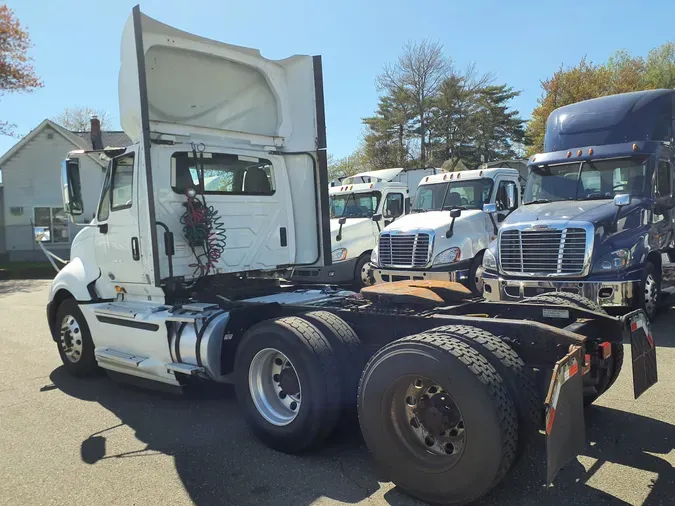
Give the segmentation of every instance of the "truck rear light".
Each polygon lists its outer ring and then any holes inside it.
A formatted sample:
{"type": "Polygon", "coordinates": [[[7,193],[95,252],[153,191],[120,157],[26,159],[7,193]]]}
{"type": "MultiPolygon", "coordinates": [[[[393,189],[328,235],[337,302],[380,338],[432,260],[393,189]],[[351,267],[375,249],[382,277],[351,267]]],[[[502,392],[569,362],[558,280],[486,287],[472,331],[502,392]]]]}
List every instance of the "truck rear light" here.
{"type": "Polygon", "coordinates": [[[609,342],[604,342],[600,344],[601,355],[603,360],[605,360],[611,357],[612,353],[611,347],[611,343],[609,342]]]}

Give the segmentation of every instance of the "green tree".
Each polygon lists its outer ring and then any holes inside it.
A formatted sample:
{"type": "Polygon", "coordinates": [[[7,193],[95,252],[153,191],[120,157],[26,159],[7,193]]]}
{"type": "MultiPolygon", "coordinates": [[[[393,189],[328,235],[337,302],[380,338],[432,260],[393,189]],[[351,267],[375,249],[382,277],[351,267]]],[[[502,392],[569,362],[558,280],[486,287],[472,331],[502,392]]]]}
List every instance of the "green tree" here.
{"type": "Polygon", "coordinates": [[[645,80],[648,87],[656,89],[662,88],[666,88],[670,89],[675,88],[675,42],[668,42],[649,52],[645,66],[645,80]]]}
{"type": "MultiPolygon", "coordinates": [[[[36,75],[33,67],[32,60],[28,55],[31,44],[28,32],[23,28],[11,9],[4,5],[0,5],[0,96],[9,93],[31,92],[44,85],[36,75]]],[[[9,121],[0,119],[0,135],[14,135],[15,125],[9,123],[9,121]]]]}
{"type": "Polygon", "coordinates": [[[525,134],[525,122],[519,115],[519,111],[510,109],[509,102],[521,93],[506,84],[485,86],[478,91],[477,109],[473,115],[472,119],[475,125],[475,141],[472,156],[467,160],[473,165],[484,162],[517,157],[516,146],[523,141],[525,134]]]}
{"type": "Polygon", "coordinates": [[[377,110],[372,117],[364,118],[363,122],[366,126],[364,153],[373,166],[381,168],[392,167],[404,167],[409,165],[412,160],[410,149],[410,138],[413,127],[412,122],[415,114],[413,103],[402,89],[394,89],[391,93],[380,97],[377,110]]]}
{"type": "Polygon", "coordinates": [[[415,128],[416,138],[419,146],[420,164],[425,165],[427,158],[427,149],[429,129],[429,117],[430,109],[439,87],[452,70],[452,62],[443,54],[443,47],[440,43],[426,40],[419,42],[408,41],[404,46],[401,54],[395,63],[386,65],[376,81],[380,91],[385,91],[388,96],[397,99],[405,96],[408,103],[412,104],[415,112],[415,128]]]}
{"type": "Polygon", "coordinates": [[[342,158],[336,158],[330,154],[328,156],[328,169],[329,181],[362,172],[375,169],[370,164],[365,154],[365,148],[363,144],[360,144],[352,154],[342,158]]]}

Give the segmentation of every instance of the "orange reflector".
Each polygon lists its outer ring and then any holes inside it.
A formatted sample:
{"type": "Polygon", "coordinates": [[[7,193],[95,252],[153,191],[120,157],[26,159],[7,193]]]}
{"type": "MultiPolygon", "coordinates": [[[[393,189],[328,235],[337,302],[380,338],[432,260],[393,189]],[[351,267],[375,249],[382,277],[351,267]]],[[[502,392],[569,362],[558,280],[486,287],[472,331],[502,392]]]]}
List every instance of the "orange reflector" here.
{"type": "Polygon", "coordinates": [[[460,179],[461,175],[459,172],[457,175],[457,179],[460,179]]]}
{"type": "Polygon", "coordinates": [[[593,149],[591,148],[589,148],[588,153],[589,155],[593,155],[593,149]]]}
{"type": "Polygon", "coordinates": [[[566,157],[569,158],[570,158],[572,154],[571,151],[568,151],[566,157]]]}
{"type": "Polygon", "coordinates": [[[609,342],[604,342],[600,344],[600,349],[602,353],[602,359],[605,360],[611,357],[612,352],[611,347],[611,343],[609,342]]]}
{"type": "Polygon", "coordinates": [[[447,174],[444,174],[443,179],[444,180],[446,180],[447,176],[447,174]]]}
{"type": "Polygon", "coordinates": [[[426,177],[425,180],[425,182],[428,182],[429,177],[426,177]]]}
{"type": "Polygon", "coordinates": [[[583,152],[580,148],[577,152],[577,156],[581,156],[583,152]]]}
{"type": "Polygon", "coordinates": [[[450,179],[453,179],[454,178],[454,174],[451,173],[450,175],[450,179]]]}
{"type": "Polygon", "coordinates": [[[116,292],[119,293],[126,293],[126,291],[123,287],[116,285],[115,288],[116,292]]]}
{"type": "Polygon", "coordinates": [[[370,188],[373,188],[373,184],[370,184],[370,188]]]}
{"type": "Polygon", "coordinates": [[[591,364],[591,358],[589,354],[585,355],[584,365],[582,369],[582,375],[586,375],[590,372],[591,364]]]}
{"type": "Polygon", "coordinates": [[[482,177],[483,173],[483,171],[480,171],[479,173],[479,177],[482,177]]]}
{"type": "Polygon", "coordinates": [[[533,157],[532,160],[532,162],[535,162],[536,161],[536,157],[533,157]]]}
{"type": "Polygon", "coordinates": [[[638,326],[637,322],[633,321],[635,322],[632,322],[631,327],[631,331],[636,331],[638,327],[638,326]]]}
{"type": "Polygon", "coordinates": [[[635,142],[632,147],[633,149],[633,151],[637,151],[638,150],[638,146],[635,142]]]}

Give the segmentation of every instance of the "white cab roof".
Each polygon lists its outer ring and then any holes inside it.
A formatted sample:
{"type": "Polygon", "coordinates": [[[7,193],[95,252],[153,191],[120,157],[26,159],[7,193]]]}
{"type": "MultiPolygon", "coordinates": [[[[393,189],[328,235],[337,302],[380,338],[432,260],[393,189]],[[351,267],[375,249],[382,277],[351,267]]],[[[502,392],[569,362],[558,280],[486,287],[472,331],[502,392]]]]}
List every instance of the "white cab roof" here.
{"type": "Polygon", "coordinates": [[[372,183],[348,184],[329,188],[329,195],[370,192],[375,191],[382,191],[385,189],[395,189],[399,188],[402,190],[407,190],[407,186],[403,183],[393,182],[375,182],[372,183]]]}
{"type": "Polygon", "coordinates": [[[490,169],[481,169],[453,172],[449,172],[425,177],[420,183],[420,186],[427,184],[432,184],[447,181],[455,181],[483,179],[484,178],[494,179],[499,176],[506,176],[518,179],[519,174],[517,170],[508,168],[494,168],[490,169]]]}

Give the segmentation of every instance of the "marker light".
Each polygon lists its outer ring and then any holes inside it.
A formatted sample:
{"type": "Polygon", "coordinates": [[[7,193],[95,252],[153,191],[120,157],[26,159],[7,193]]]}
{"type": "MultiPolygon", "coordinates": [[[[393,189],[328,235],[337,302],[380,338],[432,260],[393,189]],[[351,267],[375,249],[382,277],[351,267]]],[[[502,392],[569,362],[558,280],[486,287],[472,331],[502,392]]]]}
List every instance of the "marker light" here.
{"type": "Polygon", "coordinates": [[[577,156],[581,156],[583,152],[580,148],[577,153],[577,156]]]}
{"type": "Polygon", "coordinates": [[[566,157],[569,158],[570,158],[572,154],[571,151],[568,151],[566,157]]]}
{"type": "Polygon", "coordinates": [[[638,150],[638,146],[635,142],[632,147],[633,149],[633,151],[637,151],[638,150]]]}
{"type": "Polygon", "coordinates": [[[593,155],[593,149],[591,148],[589,148],[588,153],[589,155],[593,155]]]}

